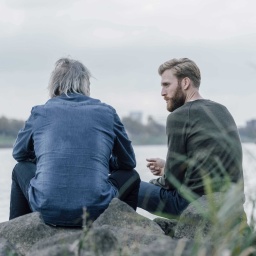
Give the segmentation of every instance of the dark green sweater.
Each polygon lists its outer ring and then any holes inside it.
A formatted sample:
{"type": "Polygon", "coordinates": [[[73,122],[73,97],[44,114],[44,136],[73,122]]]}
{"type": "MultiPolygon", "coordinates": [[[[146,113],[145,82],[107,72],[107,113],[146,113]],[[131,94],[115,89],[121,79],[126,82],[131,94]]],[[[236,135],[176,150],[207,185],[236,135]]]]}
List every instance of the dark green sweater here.
{"type": "Polygon", "coordinates": [[[167,123],[168,151],[166,159],[165,172],[163,179],[165,187],[169,189],[177,189],[181,191],[188,188],[198,195],[206,194],[204,183],[210,181],[212,191],[223,191],[228,182],[237,182],[243,178],[242,163],[242,149],[237,127],[229,111],[222,105],[209,100],[200,99],[195,101],[188,102],[181,107],[177,109],[168,116],[167,123]]]}

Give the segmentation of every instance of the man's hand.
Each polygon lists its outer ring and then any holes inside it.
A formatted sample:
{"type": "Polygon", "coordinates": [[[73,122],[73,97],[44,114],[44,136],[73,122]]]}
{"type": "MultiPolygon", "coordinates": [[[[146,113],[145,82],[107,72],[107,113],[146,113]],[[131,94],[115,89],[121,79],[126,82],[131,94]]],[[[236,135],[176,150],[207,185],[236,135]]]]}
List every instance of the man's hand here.
{"type": "Polygon", "coordinates": [[[147,166],[151,171],[153,175],[159,176],[163,176],[164,172],[165,160],[158,158],[149,158],[145,160],[149,161],[148,162],[147,166]]]}

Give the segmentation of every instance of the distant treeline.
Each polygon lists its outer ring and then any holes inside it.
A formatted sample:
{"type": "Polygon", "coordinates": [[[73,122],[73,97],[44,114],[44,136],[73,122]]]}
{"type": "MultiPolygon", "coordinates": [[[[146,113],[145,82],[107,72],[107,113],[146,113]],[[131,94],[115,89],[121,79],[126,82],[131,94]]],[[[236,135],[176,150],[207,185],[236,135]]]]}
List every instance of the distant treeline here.
{"type": "Polygon", "coordinates": [[[130,139],[133,143],[135,145],[149,145],[162,144],[166,144],[166,137],[165,126],[162,125],[156,122],[153,118],[153,117],[149,116],[148,119],[147,124],[143,124],[141,121],[134,119],[130,117],[123,117],[122,120],[130,139]]]}
{"type": "Polygon", "coordinates": [[[256,119],[252,119],[254,120],[247,121],[246,126],[239,128],[239,130],[240,136],[243,142],[252,142],[256,143],[256,119]]]}
{"type": "MultiPolygon", "coordinates": [[[[133,142],[133,144],[166,144],[167,140],[165,130],[165,126],[161,125],[155,121],[152,117],[148,117],[148,122],[145,126],[139,121],[134,119],[131,117],[123,117],[122,121],[128,133],[130,138],[133,142]]],[[[242,142],[252,142],[256,143],[256,118],[247,122],[245,126],[238,129],[240,136],[242,142]]]]}
{"type": "MultiPolygon", "coordinates": [[[[137,120],[131,117],[123,117],[122,120],[130,139],[134,145],[148,145],[165,144],[167,143],[166,138],[165,126],[158,123],[152,118],[154,117],[149,116],[146,124],[144,124],[139,120],[137,120]]],[[[24,121],[20,120],[13,119],[9,119],[5,117],[0,117],[0,147],[12,147],[17,135],[19,130],[24,126],[24,121]]],[[[246,126],[238,128],[242,142],[256,142],[256,120],[251,120],[247,122],[246,126]]]]}
{"type": "Polygon", "coordinates": [[[0,147],[12,147],[18,132],[24,125],[24,121],[20,120],[13,119],[9,119],[5,117],[0,117],[0,147]]]}
{"type": "Polygon", "coordinates": [[[8,136],[12,136],[16,137],[18,132],[24,125],[24,121],[12,119],[9,119],[5,117],[1,117],[0,120],[0,134],[3,135],[8,136]]]}

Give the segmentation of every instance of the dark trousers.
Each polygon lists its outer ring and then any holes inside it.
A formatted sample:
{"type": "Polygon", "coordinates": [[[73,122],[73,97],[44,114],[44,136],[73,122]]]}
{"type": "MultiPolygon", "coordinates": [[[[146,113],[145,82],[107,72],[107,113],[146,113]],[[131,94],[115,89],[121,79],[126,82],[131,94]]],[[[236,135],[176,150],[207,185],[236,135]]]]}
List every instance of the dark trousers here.
{"type": "Polygon", "coordinates": [[[118,170],[111,174],[109,177],[110,182],[118,189],[119,194],[118,198],[126,203],[130,206],[135,210],[136,210],[138,202],[138,196],[140,185],[140,177],[136,170],[118,170]]]}
{"type": "Polygon", "coordinates": [[[30,162],[19,162],[14,168],[12,174],[11,196],[10,197],[10,213],[9,218],[10,220],[15,218],[32,212],[29,205],[29,201],[28,192],[30,181],[35,175],[36,170],[36,166],[34,163],[30,162]]]}
{"type": "Polygon", "coordinates": [[[167,190],[159,186],[146,182],[142,181],[140,185],[138,200],[138,207],[139,207],[154,214],[170,218],[174,218],[180,215],[184,209],[188,206],[189,202],[179,194],[177,190],[167,190]]]}
{"type": "MultiPolygon", "coordinates": [[[[10,213],[9,218],[10,220],[15,218],[32,212],[32,211],[29,205],[29,201],[28,192],[30,181],[35,175],[36,171],[36,165],[31,162],[19,162],[14,168],[12,174],[12,181],[10,203],[10,213]]],[[[136,170],[117,170],[108,177],[110,181],[117,189],[119,193],[118,198],[126,203],[136,210],[138,201],[138,196],[140,184],[140,177],[136,170]]]]}

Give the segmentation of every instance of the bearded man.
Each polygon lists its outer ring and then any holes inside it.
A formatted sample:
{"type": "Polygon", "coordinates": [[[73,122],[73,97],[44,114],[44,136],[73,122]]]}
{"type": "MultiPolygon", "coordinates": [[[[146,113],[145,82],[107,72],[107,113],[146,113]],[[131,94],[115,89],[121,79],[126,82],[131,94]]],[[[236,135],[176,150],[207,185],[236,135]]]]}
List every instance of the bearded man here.
{"type": "Polygon", "coordinates": [[[191,201],[210,192],[225,191],[233,183],[238,183],[240,180],[243,188],[242,151],[241,143],[237,127],[233,118],[225,106],[202,97],[199,92],[201,77],[200,71],[197,65],[191,60],[187,58],[173,59],[162,64],[159,68],[158,72],[161,77],[162,95],[167,104],[167,110],[172,113],[168,116],[166,130],[168,141],[168,149],[166,160],[158,158],[149,158],[147,166],[153,174],[160,177],[149,182],[141,182],[139,193],[138,206],[152,213],[159,215],[164,215],[179,216],[191,201]]]}

